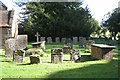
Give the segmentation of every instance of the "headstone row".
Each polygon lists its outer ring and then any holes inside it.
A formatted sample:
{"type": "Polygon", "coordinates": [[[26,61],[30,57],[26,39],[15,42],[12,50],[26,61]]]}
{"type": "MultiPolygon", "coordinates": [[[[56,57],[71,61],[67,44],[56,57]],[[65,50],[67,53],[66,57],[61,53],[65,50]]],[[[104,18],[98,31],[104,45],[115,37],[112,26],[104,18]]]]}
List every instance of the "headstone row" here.
{"type": "MultiPolygon", "coordinates": [[[[84,37],[78,37],[80,38],[76,37],[71,38],[73,39],[69,38],[61,38],[61,41],[59,37],[56,37],[55,40],[56,43],[61,43],[59,42],[64,43],[65,43],[69,40],[71,40],[73,43],[74,44],[80,43],[80,45],[83,45],[86,40],[86,38],[84,37]]],[[[47,37],[47,41],[48,43],[52,43],[53,42],[52,37],[47,37]]],[[[46,41],[45,37],[40,37],[40,41],[46,41]]]]}

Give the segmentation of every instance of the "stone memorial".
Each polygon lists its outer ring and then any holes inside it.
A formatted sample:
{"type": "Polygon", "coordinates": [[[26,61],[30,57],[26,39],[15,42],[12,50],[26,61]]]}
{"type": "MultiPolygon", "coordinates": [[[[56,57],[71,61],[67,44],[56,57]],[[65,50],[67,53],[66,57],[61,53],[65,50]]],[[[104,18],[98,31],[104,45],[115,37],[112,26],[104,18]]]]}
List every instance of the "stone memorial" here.
{"type": "Polygon", "coordinates": [[[61,49],[63,49],[63,53],[65,54],[70,53],[71,48],[69,46],[65,46],[61,49]]]}
{"type": "Polygon", "coordinates": [[[30,63],[33,64],[37,64],[41,63],[40,59],[40,55],[30,55],[30,63]]]}
{"type": "Polygon", "coordinates": [[[65,47],[66,46],[70,47],[71,50],[73,47],[73,43],[71,39],[72,38],[70,38],[66,39],[65,47]]]}
{"type": "Polygon", "coordinates": [[[18,41],[16,39],[12,38],[8,39],[5,41],[5,57],[13,57],[13,52],[17,50],[18,50],[18,41]]]}
{"type": "Polygon", "coordinates": [[[48,43],[52,43],[52,38],[51,37],[47,37],[47,41],[48,43]]]}
{"type": "Polygon", "coordinates": [[[66,43],[66,38],[62,38],[61,41],[62,43],[66,43]]]}
{"type": "Polygon", "coordinates": [[[79,48],[82,48],[86,41],[86,38],[84,37],[79,37],[79,48]]]}
{"type": "Polygon", "coordinates": [[[35,36],[37,37],[37,42],[39,42],[39,38],[40,34],[37,32],[35,36]]]}
{"type": "Polygon", "coordinates": [[[81,55],[80,50],[74,49],[72,49],[70,53],[70,61],[80,62],[81,58],[81,55]]]}
{"type": "Polygon", "coordinates": [[[77,44],[78,42],[78,37],[73,37],[73,44],[77,44]]]}
{"type": "Polygon", "coordinates": [[[32,43],[33,48],[40,48],[45,49],[45,41],[40,41],[42,42],[38,42],[32,43]]]}
{"type": "Polygon", "coordinates": [[[13,57],[13,62],[18,63],[23,63],[25,60],[25,51],[23,50],[18,50],[14,52],[13,57]]]}
{"type": "Polygon", "coordinates": [[[88,50],[92,49],[91,48],[91,45],[95,43],[95,41],[91,40],[86,40],[85,45],[85,51],[88,50]]]}
{"type": "Polygon", "coordinates": [[[41,42],[42,41],[46,41],[45,38],[46,37],[40,37],[41,42]]]}
{"type": "Polygon", "coordinates": [[[23,49],[27,48],[27,35],[18,35],[17,37],[18,45],[18,49],[23,49]]]}
{"type": "Polygon", "coordinates": [[[51,62],[54,63],[63,62],[63,49],[61,48],[55,48],[51,50],[51,62]]]}
{"type": "Polygon", "coordinates": [[[56,43],[60,43],[60,38],[58,37],[56,37],[55,40],[56,43]]]}
{"type": "Polygon", "coordinates": [[[112,60],[113,56],[113,49],[117,48],[115,46],[111,46],[103,44],[92,44],[91,47],[91,55],[93,59],[101,59],[108,60],[112,60]]]}

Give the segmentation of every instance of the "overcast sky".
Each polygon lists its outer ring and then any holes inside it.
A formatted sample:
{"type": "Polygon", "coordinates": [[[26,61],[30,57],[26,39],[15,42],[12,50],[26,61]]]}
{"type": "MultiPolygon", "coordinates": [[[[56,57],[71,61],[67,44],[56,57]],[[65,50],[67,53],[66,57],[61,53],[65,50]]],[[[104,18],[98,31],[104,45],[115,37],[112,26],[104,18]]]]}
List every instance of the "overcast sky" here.
{"type": "MultiPolygon", "coordinates": [[[[84,0],[83,3],[83,5],[81,6],[86,7],[87,4],[88,6],[88,7],[91,12],[90,12],[96,20],[100,23],[105,14],[107,14],[107,13],[112,11],[114,9],[118,7],[118,3],[120,0],[84,0]]],[[[15,5],[9,0],[0,0],[1,1],[5,3],[5,5],[10,6],[8,8],[9,10],[12,9],[13,6],[11,5],[15,5]]]]}

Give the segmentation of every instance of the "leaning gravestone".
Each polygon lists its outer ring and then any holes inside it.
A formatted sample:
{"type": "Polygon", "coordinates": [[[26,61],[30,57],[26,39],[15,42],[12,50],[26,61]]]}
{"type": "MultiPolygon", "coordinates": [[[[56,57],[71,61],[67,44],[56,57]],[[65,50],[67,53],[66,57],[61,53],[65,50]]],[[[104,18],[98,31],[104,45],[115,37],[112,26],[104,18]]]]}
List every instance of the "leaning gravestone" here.
{"type": "Polygon", "coordinates": [[[16,63],[23,63],[25,60],[25,51],[23,50],[18,50],[14,52],[13,55],[13,61],[16,63]]]}
{"type": "Polygon", "coordinates": [[[45,38],[46,37],[40,37],[41,42],[42,41],[46,41],[45,38]]]}
{"type": "Polygon", "coordinates": [[[52,43],[52,38],[51,37],[47,37],[47,41],[48,43],[52,43]]]}
{"type": "Polygon", "coordinates": [[[13,57],[13,52],[17,50],[18,50],[18,41],[16,39],[12,38],[8,39],[5,41],[5,57],[13,57]]]}
{"type": "Polygon", "coordinates": [[[74,49],[72,49],[70,53],[70,59],[71,61],[80,62],[81,59],[81,55],[80,50],[74,49]]]}
{"type": "Polygon", "coordinates": [[[55,48],[51,50],[51,62],[54,63],[63,62],[63,49],[61,48],[55,48]]]}
{"type": "Polygon", "coordinates": [[[66,38],[62,38],[61,41],[62,43],[66,43],[66,38]]]}
{"type": "Polygon", "coordinates": [[[78,37],[73,37],[73,43],[76,44],[78,43],[78,37]]]}
{"type": "Polygon", "coordinates": [[[25,49],[27,46],[27,35],[18,35],[17,37],[18,45],[18,49],[25,49]]]}
{"type": "Polygon", "coordinates": [[[84,46],[83,45],[85,44],[86,41],[86,38],[84,37],[79,37],[79,46],[80,48],[84,46]]]}
{"type": "Polygon", "coordinates": [[[58,37],[55,38],[56,43],[60,43],[60,38],[58,37]]]}

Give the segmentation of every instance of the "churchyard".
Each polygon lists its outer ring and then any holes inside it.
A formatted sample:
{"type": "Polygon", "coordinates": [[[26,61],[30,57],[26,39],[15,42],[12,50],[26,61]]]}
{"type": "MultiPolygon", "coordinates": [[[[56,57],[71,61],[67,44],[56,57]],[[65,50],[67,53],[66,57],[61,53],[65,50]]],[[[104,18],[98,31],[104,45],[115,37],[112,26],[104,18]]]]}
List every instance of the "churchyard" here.
{"type": "MultiPolygon", "coordinates": [[[[59,43],[54,42],[50,41],[43,43],[45,44],[45,48],[43,45],[43,48],[40,48],[40,46],[35,47],[35,44],[39,43],[40,45],[40,42],[28,42],[27,45],[27,50],[25,50],[25,55],[23,50],[23,53],[24,55],[23,57],[15,56],[15,54],[14,53],[18,54],[19,51],[15,52],[13,53],[14,57],[10,56],[11,57],[5,56],[5,49],[2,49],[2,54],[0,54],[1,60],[0,64],[2,65],[1,72],[1,77],[4,78],[45,78],[113,78],[111,79],[116,78],[116,79],[119,77],[118,72],[119,65],[118,62],[118,56],[119,58],[118,52],[119,54],[118,49],[120,49],[120,45],[117,44],[117,41],[111,41],[114,46],[117,48],[113,49],[113,55],[112,60],[110,57],[110,60],[99,58],[101,59],[96,59],[92,58],[91,53],[91,48],[85,48],[85,45],[80,45],[78,41],[75,41],[70,48],[68,48],[66,47],[70,45],[68,43],[72,41],[68,39],[67,43],[64,42],[64,39],[61,44],[58,40],[59,43]],[[31,62],[31,57],[35,59],[32,61],[31,62]],[[74,50],[70,51],[72,47],[72,49],[74,50]],[[31,52],[31,53],[29,52],[30,50],[31,52]],[[33,47],[34,44],[34,49],[33,47]],[[77,57],[76,55],[77,53],[77,57]],[[73,54],[73,58],[72,56],[73,54]],[[24,57],[24,59],[22,58],[24,57]],[[87,49],[89,50],[86,50],[87,49]],[[56,55],[57,54],[59,55],[56,55]]],[[[100,40],[98,40],[93,42],[96,44],[105,43],[107,42],[100,40]]],[[[19,48],[21,52],[22,52],[22,50],[21,49],[25,47],[25,46],[26,45],[20,46],[20,43],[18,48],[19,48]]],[[[22,39],[25,41],[26,40],[26,38],[22,39]]],[[[21,43],[23,43],[22,40],[21,39],[21,43]]],[[[25,37],[24,35],[23,37],[25,37]]],[[[24,41],[24,45],[25,43],[24,41]]]]}

